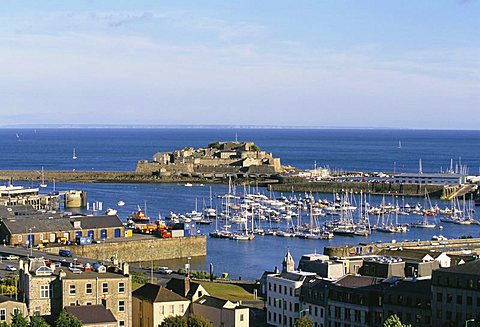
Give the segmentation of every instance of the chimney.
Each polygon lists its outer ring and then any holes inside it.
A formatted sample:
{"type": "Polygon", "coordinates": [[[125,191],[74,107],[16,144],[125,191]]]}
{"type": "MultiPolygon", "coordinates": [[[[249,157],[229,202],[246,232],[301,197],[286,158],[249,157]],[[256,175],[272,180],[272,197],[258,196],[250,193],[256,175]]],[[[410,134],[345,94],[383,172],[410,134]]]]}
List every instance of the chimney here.
{"type": "Polygon", "coordinates": [[[122,271],[123,269],[123,274],[124,276],[128,276],[129,274],[129,265],[126,261],[123,265],[122,271]]]}
{"type": "Polygon", "coordinates": [[[60,281],[61,279],[66,277],[66,272],[63,271],[63,269],[60,269],[59,273],[60,281]]]}
{"type": "Polygon", "coordinates": [[[190,277],[186,276],[184,280],[184,296],[186,297],[190,290],[190,277]]]}

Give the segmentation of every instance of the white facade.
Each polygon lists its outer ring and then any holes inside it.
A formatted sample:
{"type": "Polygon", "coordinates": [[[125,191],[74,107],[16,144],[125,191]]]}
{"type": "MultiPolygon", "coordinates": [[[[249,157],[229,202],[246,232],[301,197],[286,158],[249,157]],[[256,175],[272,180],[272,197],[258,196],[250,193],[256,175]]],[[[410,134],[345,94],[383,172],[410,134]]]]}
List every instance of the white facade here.
{"type": "Polygon", "coordinates": [[[267,323],[274,326],[293,326],[296,319],[305,314],[306,310],[301,307],[300,296],[300,288],[307,276],[315,276],[315,273],[294,271],[290,272],[283,272],[279,274],[267,275],[267,323]]]}

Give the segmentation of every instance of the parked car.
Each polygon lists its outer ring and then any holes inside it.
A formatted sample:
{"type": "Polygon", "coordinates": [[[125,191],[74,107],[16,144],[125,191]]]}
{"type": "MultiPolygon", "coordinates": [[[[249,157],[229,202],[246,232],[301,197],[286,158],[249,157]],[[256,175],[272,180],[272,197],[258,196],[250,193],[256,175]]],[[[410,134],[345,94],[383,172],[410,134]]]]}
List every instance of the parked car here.
{"type": "Polygon", "coordinates": [[[19,256],[13,255],[11,254],[7,256],[6,255],[5,259],[10,260],[19,260],[19,256]]]}
{"type": "Polygon", "coordinates": [[[70,250],[66,250],[62,249],[60,250],[59,251],[59,255],[65,257],[72,257],[73,255],[71,251],[70,250]]]}
{"type": "Polygon", "coordinates": [[[159,271],[158,272],[162,274],[170,274],[174,271],[172,270],[167,267],[159,267],[159,271]]]}
{"type": "Polygon", "coordinates": [[[17,268],[11,265],[7,265],[5,269],[8,271],[16,271],[17,269],[17,268]]]}

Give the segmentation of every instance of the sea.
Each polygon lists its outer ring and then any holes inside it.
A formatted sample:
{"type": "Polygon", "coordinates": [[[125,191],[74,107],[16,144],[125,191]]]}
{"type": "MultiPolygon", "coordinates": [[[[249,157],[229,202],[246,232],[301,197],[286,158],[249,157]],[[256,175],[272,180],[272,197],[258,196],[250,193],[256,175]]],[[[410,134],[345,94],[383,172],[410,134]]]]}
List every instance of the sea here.
{"type": "MultiPolygon", "coordinates": [[[[184,128],[0,128],[0,169],[52,170],[133,171],[138,160],[151,160],[153,153],[191,147],[204,147],[213,142],[223,140],[253,141],[262,149],[282,159],[282,164],[305,169],[324,167],[341,171],[398,172],[418,172],[421,158],[424,172],[439,172],[457,166],[467,166],[469,174],[476,175],[480,174],[480,131],[377,129],[301,129],[261,128],[184,128]],[[74,149],[78,160],[71,160],[74,149]]],[[[207,256],[191,258],[192,270],[208,270],[211,263],[217,275],[227,271],[232,278],[258,279],[264,271],[279,267],[286,252],[290,251],[297,262],[304,253],[322,253],[325,246],[397,240],[428,240],[434,235],[442,235],[449,238],[465,235],[480,237],[480,226],[443,224],[439,223],[435,229],[412,229],[404,234],[391,234],[373,233],[368,237],[348,237],[336,236],[331,240],[308,240],[258,235],[254,241],[237,241],[207,238],[207,256]]],[[[89,203],[101,202],[103,211],[109,208],[117,209],[121,219],[125,219],[140,206],[151,217],[165,217],[172,212],[182,214],[209,204],[211,191],[213,198],[214,206],[221,207],[219,196],[229,191],[227,185],[195,185],[189,188],[182,184],[168,184],[54,183],[49,182],[43,192],[59,191],[75,189],[87,191],[89,203]],[[121,208],[117,205],[120,200],[126,203],[121,208]]],[[[387,197],[384,201],[426,205],[423,198],[397,198],[387,197]]],[[[177,269],[183,267],[187,260],[181,259],[155,263],[177,269]]],[[[420,217],[408,216],[399,216],[400,223],[416,221],[420,217]]],[[[379,204],[383,199],[379,196],[369,196],[370,204],[379,204]]],[[[317,198],[333,200],[334,194],[313,194],[317,198]]],[[[201,232],[207,235],[215,226],[200,226],[201,232]]],[[[451,205],[438,199],[432,199],[433,204],[437,203],[442,208],[451,205]]],[[[279,197],[283,195],[301,197],[305,195],[275,193],[270,196],[279,197]]],[[[37,186],[34,182],[19,182],[15,185],[37,186]]],[[[236,193],[241,196],[244,191],[243,186],[236,186],[236,193]]],[[[264,188],[249,190],[270,195],[264,188]]]]}

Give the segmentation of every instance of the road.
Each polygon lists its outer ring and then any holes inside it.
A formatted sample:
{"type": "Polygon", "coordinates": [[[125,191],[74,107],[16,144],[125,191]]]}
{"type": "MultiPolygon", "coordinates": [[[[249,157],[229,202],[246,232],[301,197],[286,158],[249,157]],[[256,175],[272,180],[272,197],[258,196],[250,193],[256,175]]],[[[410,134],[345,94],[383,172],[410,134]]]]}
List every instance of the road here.
{"type": "MultiPolygon", "coordinates": [[[[19,260],[6,260],[5,257],[9,255],[13,255],[17,256],[21,259],[25,259],[31,256],[39,258],[42,257],[54,261],[62,262],[62,265],[68,265],[68,263],[73,262],[74,258],[83,263],[88,263],[92,264],[99,261],[81,257],[63,257],[57,254],[46,253],[35,249],[28,249],[24,247],[0,246],[0,277],[2,278],[12,273],[12,272],[6,270],[6,266],[11,265],[18,269],[19,267],[19,260]]],[[[150,268],[142,268],[135,264],[130,264],[130,272],[143,273],[147,277],[152,277],[160,284],[165,284],[173,277],[181,278],[184,276],[174,273],[169,275],[161,274],[157,271],[153,270],[150,268]]]]}

